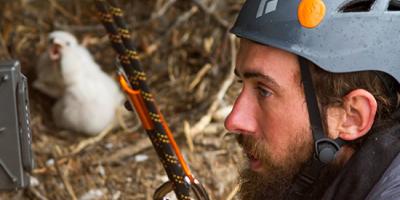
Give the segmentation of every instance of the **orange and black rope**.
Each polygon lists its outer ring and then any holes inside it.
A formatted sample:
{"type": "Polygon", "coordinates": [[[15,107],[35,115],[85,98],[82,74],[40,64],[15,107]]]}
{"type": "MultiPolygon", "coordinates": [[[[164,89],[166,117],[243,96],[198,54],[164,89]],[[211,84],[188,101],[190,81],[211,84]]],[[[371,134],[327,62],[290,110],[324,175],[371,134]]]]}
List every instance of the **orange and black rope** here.
{"type": "Polygon", "coordinates": [[[204,189],[199,182],[195,180],[183,158],[181,153],[164,118],[155,105],[154,99],[146,83],[146,76],[141,67],[138,54],[130,38],[129,31],[123,17],[123,13],[121,9],[116,6],[115,2],[111,0],[107,2],[104,0],[96,0],[96,5],[99,12],[99,16],[101,21],[109,35],[112,46],[117,53],[124,72],[127,78],[120,74],[120,83],[123,89],[128,96],[138,114],[147,133],[161,161],[169,179],[173,184],[173,189],[178,199],[183,200],[190,199],[191,188],[199,199],[208,199],[208,196],[204,189]],[[186,176],[189,180],[185,181],[186,176]]]}

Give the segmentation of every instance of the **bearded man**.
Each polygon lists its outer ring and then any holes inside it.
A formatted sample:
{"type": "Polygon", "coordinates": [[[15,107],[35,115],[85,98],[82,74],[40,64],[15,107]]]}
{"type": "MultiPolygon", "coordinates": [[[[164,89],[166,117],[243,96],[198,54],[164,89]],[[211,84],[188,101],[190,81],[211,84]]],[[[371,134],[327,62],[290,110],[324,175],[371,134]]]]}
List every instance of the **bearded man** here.
{"type": "Polygon", "coordinates": [[[247,156],[248,164],[241,172],[241,186],[240,195],[242,199],[274,199],[398,199],[400,195],[400,66],[400,0],[353,1],[343,0],[295,0],[291,1],[277,0],[247,0],[244,5],[232,30],[240,39],[240,45],[235,72],[242,85],[242,89],[224,126],[230,131],[238,134],[238,141],[247,156]]]}

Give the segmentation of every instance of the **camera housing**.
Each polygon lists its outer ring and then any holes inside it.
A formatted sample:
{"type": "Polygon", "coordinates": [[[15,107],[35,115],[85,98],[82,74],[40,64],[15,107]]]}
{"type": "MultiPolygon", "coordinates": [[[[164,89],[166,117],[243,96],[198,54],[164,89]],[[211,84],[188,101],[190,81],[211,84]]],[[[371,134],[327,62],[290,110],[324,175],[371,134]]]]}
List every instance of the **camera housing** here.
{"type": "Polygon", "coordinates": [[[30,181],[29,174],[34,167],[34,163],[32,149],[32,136],[30,126],[30,117],[27,79],[21,72],[20,62],[14,60],[8,61],[0,61],[0,190],[13,190],[29,186],[30,181]]]}

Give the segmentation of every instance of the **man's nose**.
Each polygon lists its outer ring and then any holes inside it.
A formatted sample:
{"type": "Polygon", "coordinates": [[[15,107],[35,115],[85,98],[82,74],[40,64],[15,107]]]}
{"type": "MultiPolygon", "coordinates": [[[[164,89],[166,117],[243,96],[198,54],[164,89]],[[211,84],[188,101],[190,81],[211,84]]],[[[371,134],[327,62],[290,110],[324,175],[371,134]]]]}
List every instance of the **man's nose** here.
{"type": "Polygon", "coordinates": [[[250,99],[243,93],[241,93],[236,100],[232,109],[232,110],[225,120],[225,127],[229,132],[233,132],[245,134],[250,134],[255,132],[256,128],[256,121],[255,102],[252,103],[250,99]]]}

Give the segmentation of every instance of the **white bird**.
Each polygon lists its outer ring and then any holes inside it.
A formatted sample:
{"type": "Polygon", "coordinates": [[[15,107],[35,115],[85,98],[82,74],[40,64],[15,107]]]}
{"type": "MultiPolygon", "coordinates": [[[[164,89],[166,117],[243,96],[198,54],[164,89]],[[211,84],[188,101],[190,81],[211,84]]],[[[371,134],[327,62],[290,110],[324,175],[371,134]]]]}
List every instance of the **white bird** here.
{"type": "Polygon", "coordinates": [[[100,68],[86,48],[78,44],[77,40],[72,34],[62,31],[54,31],[49,36],[52,46],[50,53],[50,58],[60,62],[61,69],[65,90],[61,98],[57,101],[52,110],[53,119],[57,126],[90,135],[95,135],[99,133],[111,123],[115,119],[116,110],[123,100],[123,96],[116,82],[104,72],[100,68]]]}

